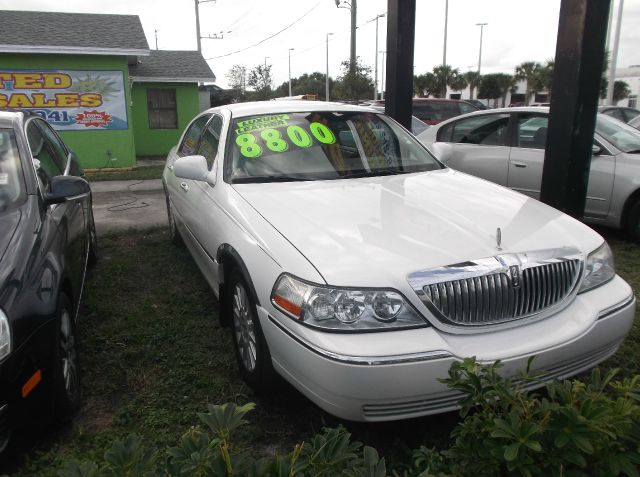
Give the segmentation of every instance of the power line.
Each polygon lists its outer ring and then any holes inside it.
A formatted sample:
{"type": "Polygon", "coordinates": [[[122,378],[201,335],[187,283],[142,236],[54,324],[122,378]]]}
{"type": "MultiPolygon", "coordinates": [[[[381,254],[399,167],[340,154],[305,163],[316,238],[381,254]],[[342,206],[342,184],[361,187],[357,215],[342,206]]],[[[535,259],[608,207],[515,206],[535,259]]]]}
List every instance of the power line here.
{"type": "Polygon", "coordinates": [[[249,49],[257,46],[275,37],[281,33],[287,30],[300,21],[320,5],[321,1],[319,1],[312,8],[299,18],[284,28],[270,36],[254,44],[244,48],[222,55],[206,58],[206,60],[211,60],[225,57],[248,50],[249,49]]]}

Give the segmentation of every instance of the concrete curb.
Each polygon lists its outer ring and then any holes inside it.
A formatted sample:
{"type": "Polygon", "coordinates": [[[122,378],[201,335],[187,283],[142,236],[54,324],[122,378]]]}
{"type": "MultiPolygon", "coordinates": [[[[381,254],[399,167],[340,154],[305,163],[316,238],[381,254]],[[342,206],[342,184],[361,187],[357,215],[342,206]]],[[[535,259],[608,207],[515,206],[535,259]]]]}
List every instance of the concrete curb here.
{"type": "Polygon", "coordinates": [[[100,193],[123,192],[152,191],[163,190],[163,187],[161,179],[152,179],[150,180],[137,180],[115,181],[104,181],[90,182],[91,191],[95,194],[100,193]]]}

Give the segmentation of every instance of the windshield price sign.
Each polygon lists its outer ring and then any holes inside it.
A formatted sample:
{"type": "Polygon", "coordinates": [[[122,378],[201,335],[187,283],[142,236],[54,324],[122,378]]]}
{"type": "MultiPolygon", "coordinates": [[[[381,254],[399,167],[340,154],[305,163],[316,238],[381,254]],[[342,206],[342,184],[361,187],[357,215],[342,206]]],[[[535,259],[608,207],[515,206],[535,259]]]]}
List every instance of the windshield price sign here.
{"type": "Polygon", "coordinates": [[[58,130],[127,130],[128,125],[123,73],[119,71],[36,70],[8,70],[0,69],[0,108],[9,108],[28,109],[44,118],[58,130]]]}
{"type": "Polygon", "coordinates": [[[327,145],[336,143],[336,138],[332,131],[324,124],[319,122],[310,122],[307,128],[300,125],[289,125],[288,121],[289,117],[285,114],[264,116],[237,122],[236,135],[235,143],[239,146],[241,155],[248,158],[256,158],[261,156],[264,151],[263,146],[272,152],[278,153],[287,151],[290,147],[305,148],[312,147],[313,143],[327,145]]]}

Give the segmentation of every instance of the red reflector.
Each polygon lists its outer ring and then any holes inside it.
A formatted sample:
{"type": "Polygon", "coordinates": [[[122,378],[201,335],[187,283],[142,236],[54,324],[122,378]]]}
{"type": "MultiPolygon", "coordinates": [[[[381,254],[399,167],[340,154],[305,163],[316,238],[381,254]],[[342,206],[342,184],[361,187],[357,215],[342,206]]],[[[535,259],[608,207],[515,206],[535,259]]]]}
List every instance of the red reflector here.
{"type": "Polygon", "coordinates": [[[22,388],[22,397],[25,398],[35,387],[41,380],[41,371],[37,370],[25,383],[22,388]]]}
{"type": "Polygon", "coordinates": [[[300,317],[302,309],[295,304],[278,295],[274,295],[274,302],[283,309],[289,312],[298,317],[300,317]]]}

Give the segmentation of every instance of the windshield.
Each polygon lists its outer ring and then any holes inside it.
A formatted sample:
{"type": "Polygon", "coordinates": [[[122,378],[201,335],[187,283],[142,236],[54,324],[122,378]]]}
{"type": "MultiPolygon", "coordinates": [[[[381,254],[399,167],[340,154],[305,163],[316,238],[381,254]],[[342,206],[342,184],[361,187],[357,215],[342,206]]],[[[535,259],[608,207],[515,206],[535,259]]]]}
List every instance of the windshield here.
{"type": "Polygon", "coordinates": [[[25,197],[25,189],[21,166],[16,143],[12,129],[0,129],[0,213],[13,206],[22,202],[25,197]]]}
{"type": "Polygon", "coordinates": [[[441,168],[440,164],[405,130],[383,115],[371,112],[324,112],[313,112],[261,115],[238,118],[233,121],[231,132],[231,153],[226,165],[226,174],[231,182],[266,182],[300,180],[325,180],[427,171],[441,168]]]}
{"type": "Polygon", "coordinates": [[[596,124],[596,132],[622,152],[629,153],[640,153],[640,131],[637,130],[619,121],[602,114],[598,114],[596,124]]]}

